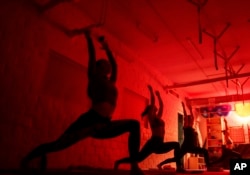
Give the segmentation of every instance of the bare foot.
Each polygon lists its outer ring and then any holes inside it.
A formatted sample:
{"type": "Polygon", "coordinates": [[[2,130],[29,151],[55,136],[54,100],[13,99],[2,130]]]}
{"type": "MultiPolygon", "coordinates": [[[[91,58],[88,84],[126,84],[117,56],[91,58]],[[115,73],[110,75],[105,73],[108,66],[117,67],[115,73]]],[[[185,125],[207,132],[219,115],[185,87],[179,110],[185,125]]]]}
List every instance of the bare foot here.
{"type": "Polygon", "coordinates": [[[114,170],[117,170],[119,166],[119,164],[117,160],[114,165],[114,170]]]}
{"type": "Polygon", "coordinates": [[[135,168],[131,169],[130,174],[131,175],[144,175],[143,171],[139,168],[137,168],[133,169],[135,168]]]}
{"type": "Polygon", "coordinates": [[[159,164],[158,163],[157,168],[160,170],[162,170],[162,166],[159,164]]]}

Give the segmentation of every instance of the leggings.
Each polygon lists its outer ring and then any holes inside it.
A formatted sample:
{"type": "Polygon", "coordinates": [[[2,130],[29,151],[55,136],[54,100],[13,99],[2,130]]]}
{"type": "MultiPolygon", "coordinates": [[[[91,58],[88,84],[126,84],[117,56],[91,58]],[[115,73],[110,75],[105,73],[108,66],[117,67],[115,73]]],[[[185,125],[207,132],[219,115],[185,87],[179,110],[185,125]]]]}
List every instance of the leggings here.
{"type": "Polygon", "coordinates": [[[225,161],[227,157],[228,158],[236,158],[241,159],[242,157],[240,153],[232,150],[233,149],[229,149],[224,147],[222,149],[222,154],[220,158],[213,162],[213,164],[214,164],[225,161]]]}
{"type": "MultiPolygon", "coordinates": [[[[205,162],[207,167],[211,166],[210,165],[209,162],[209,158],[208,151],[204,148],[198,147],[194,147],[188,146],[185,144],[184,143],[181,147],[180,155],[179,159],[182,159],[185,154],[188,153],[203,154],[204,156],[205,162]]],[[[159,165],[163,166],[162,165],[176,161],[176,158],[170,158],[168,159],[167,159],[163,161],[159,164],[159,165]]]]}
{"type": "MultiPolygon", "coordinates": [[[[174,157],[177,159],[175,160],[178,167],[180,164],[180,159],[177,158],[180,157],[180,146],[178,142],[163,142],[163,138],[159,137],[156,137],[152,136],[146,143],[143,147],[139,153],[137,158],[137,162],[140,162],[146,159],[149,155],[153,153],[157,154],[161,154],[166,153],[174,149],[174,157]]],[[[116,164],[125,163],[129,163],[131,160],[129,157],[121,159],[117,161],[116,160],[116,164]]]]}
{"type": "Polygon", "coordinates": [[[108,119],[99,115],[98,113],[93,110],[89,110],[89,111],[81,115],[58,139],[52,142],[43,144],[37,147],[28,154],[24,159],[26,162],[37,157],[42,157],[47,153],[59,151],[69,147],[79,141],[85,138],[90,137],[101,139],[112,138],[120,135],[124,133],[129,132],[128,144],[129,152],[130,157],[132,161],[136,162],[136,158],[139,151],[140,143],[140,125],[138,121],[130,119],[122,120],[117,120],[111,121],[108,119]]]}

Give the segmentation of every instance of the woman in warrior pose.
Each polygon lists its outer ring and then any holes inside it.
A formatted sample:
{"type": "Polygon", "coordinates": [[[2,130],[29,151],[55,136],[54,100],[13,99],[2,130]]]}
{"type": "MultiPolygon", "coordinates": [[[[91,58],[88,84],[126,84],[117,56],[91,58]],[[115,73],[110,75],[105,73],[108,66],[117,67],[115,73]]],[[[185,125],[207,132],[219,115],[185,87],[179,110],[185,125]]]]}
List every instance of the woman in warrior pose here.
{"type": "Polygon", "coordinates": [[[60,151],[71,146],[77,142],[88,137],[98,138],[96,139],[112,138],[127,132],[129,133],[128,144],[129,153],[131,160],[131,174],[143,174],[139,167],[138,167],[136,158],[140,147],[140,125],[138,121],[133,119],[117,120],[111,120],[114,111],[116,107],[118,93],[116,88],[117,74],[117,65],[112,53],[104,37],[99,37],[98,41],[102,46],[106,53],[108,59],[102,59],[96,60],[95,51],[91,35],[90,30],[81,29],[77,29],[67,33],[67,34],[71,36],[80,34],[84,34],[88,45],[88,52],[89,56],[88,65],[88,95],[92,102],[91,108],[86,112],[79,116],[79,118],[72,124],[66,130],[58,139],[52,142],[43,144],[37,147],[28,154],[21,162],[21,168],[27,168],[30,161],[37,157],[41,157],[41,169],[45,171],[46,165],[46,154],[52,152],[60,151]]]}
{"type": "MultiPolygon", "coordinates": [[[[148,140],[139,153],[137,159],[138,162],[140,162],[147,158],[149,155],[153,153],[160,154],[166,153],[172,150],[174,150],[174,155],[176,162],[177,167],[177,171],[182,171],[181,167],[181,163],[179,158],[180,156],[180,146],[178,142],[164,142],[165,128],[165,123],[162,118],[163,108],[163,104],[159,91],[156,91],[155,93],[159,101],[159,109],[157,113],[157,109],[155,105],[155,99],[152,87],[149,84],[148,87],[150,94],[150,103],[145,109],[142,113],[141,115],[145,122],[145,127],[148,128],[148,122],[149,124],[151,129],[152,135],[150,139],[148,140]]],[[[124,158],[116,161],[114,169],[118,169],[118,166],[122,163],[127,163],[131,161],[131,159],[129,158],[124,158]]]]}
{"type": "MultiPolygon", "coordinates": [[[[194,118],[191,106],[189,104],[188,107],[190,111],[190,115],[187,115],[186,108],[185,110],[185,105],[182,101],[182,105],[184,114],[184,124],[183,128],[184,132],[184,140],[181,146],[180,157],[178,158],[181,158],[187,153],[203,154],[204,156],[205,162],[207,167],[209,167],[210,166],[209,161],[208,151],[204,148],[201,148],[198,143],[198,140],[197,133],[193,127],[194,123],[194,118]]],[[[161,166],[168,163],[175,161],[175,158],[170,158],[165,160],[159,164],[161,166]]]]}
{"type": "Polygon", "coordinates": [[[226,167],[227,169],[229,164],[228,161],[230,160],[226,158],[236,158],[241,159],[242,157],[240,153],[233,150],[234,148],[234,143],[230,136],[228,126],[227,121],[224,117],[225,128],[226,129],[221,132],[224,134],[224,138],[225,142],[223,146],[222,144],[222,153],[221,157],[214,161],[213,164],[215,164],[227,161],[227,167],[226,167]]]}

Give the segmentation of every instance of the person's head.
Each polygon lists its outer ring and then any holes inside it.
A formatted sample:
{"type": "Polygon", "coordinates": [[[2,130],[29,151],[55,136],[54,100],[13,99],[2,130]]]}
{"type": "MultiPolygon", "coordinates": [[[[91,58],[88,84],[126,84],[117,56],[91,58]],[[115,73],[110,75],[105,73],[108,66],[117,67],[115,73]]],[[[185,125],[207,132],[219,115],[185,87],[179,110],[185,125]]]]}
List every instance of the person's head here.
{"type": "Polygon", "coordinates": [[[148,115],[151,115],[156,113],[158,109],[157,108],[155,105],[147,105],[143,112],[142,112],[141,116],[142,118],[148,115]]]}
{"type": "Polygon", "coordinates": [[[111,66],[108,60],[104,59],[98,59],[100,60],[96,61],[96,73],[101,76],[108,76],[111,72],[111,66]]]}

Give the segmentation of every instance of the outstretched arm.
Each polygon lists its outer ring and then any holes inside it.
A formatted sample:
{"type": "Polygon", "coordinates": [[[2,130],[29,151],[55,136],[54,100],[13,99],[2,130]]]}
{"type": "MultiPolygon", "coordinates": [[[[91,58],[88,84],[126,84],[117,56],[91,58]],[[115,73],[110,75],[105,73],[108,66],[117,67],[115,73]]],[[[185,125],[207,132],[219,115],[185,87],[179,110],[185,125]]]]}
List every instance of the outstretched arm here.
{"type": "Polygon", "coordinates": [[[158,118],[161,118],[163,113],[163,102],[160,95],[159,91],[156,91],[155,93],[158,99],[159,103],[159,109],[157,115],[158,118]]]}
{"type": "Polygon", "coordinates": [[[152,86],[150,85],[148,85],[148,87],[150,94],[150,105],[155,105],[155,99],[152,86]]]}
{"type": "Polygon", "coordinates": [[[90,31],[87,31],[83,34],[85,34],[86,42],[87,40],[88,52],[89,56],[88,65],[88,78],[91,79],[95,73],[96,69],[96,58],[94,45],[90,35],[90,31]]]}
{"type": "Polygon", "coordinates": [[[183,111],[184,115],[184,127],[189,127],[190,125],[190,116],[188,115],[187,114],[184,102],[182,102],[183,111]]]}
{"type": "Polygon", "coordinates": [[[184,117],[187,117],[187,114],[184,102],[182,102],[182,105],[184,117]]]}
{"type": "Polygon", "coordinates": [[[64,30],[65,34],[69,37],[75,37],[73,36],[84,34],[85,37],[87,42],[88,52],[89,57],[88,64],[88,78],[91,79],[95,73],[96,71],[96,58],[94,44],[91,37],[91,33],[90,29],[94,26],[92,25],[88,26],[83,28],[71,30],[64,30]]]}
{"type": "Polygon", "coordinates": [[[190,115],[188,120],[189,122],[189,126],[193,126],[194,122],[194,116],[193,112],[192,107],[188,102],[187,105],[187,106],[190,112],[190,115]]]}
{"type": "Polygon", "coordinates": [[[98,38],[98,39],[106,53],[107,56],[112,68],[112,70],[111,74],[110,79],[112,82],[116,82],[117,78],[117,64],[113,55],[106,41],[104,40],[106,39],[102,36],[98,38]]]}

